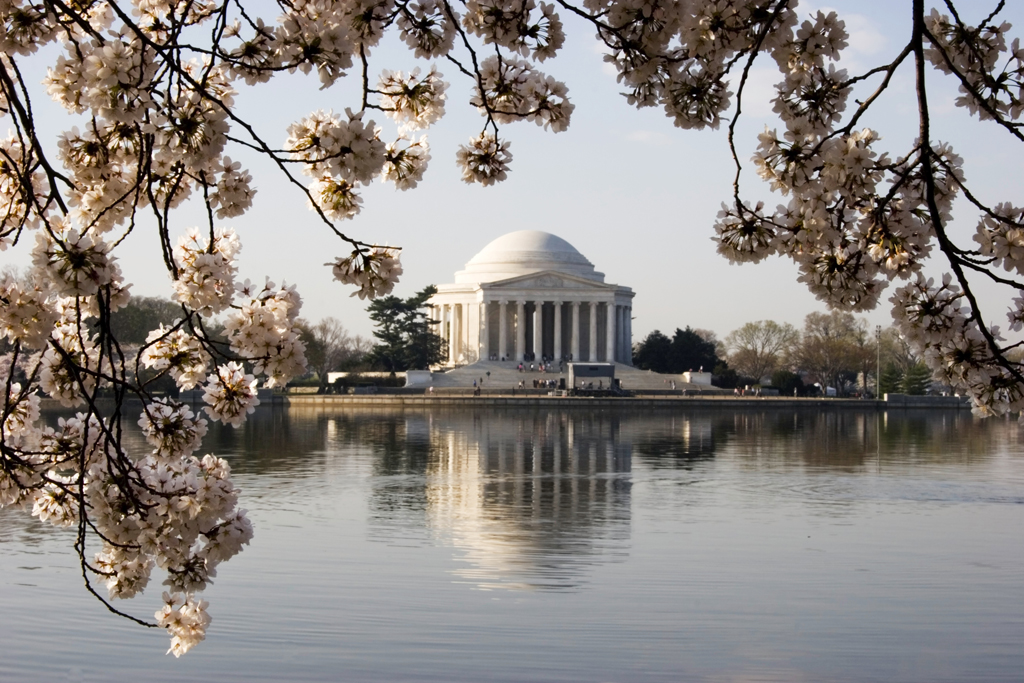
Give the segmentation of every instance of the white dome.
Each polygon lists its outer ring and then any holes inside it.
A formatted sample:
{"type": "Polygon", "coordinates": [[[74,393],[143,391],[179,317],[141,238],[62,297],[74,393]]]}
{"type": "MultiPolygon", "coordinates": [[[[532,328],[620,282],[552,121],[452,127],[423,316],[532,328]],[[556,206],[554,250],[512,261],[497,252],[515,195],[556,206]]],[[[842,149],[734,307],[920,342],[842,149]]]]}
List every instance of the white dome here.
{"type": "Polygon", "coordinates": [[[604,274],[596,271],[593,266],[583,255],[564,239],[543,231],[533,230],[524,230],[506,234],[489,243],[467,263],[465,269],[454,274],[456,283],[477,283],[501,280],[541,271],[556,271],[581,277],[598,282],[604,282],[604,274]]]}

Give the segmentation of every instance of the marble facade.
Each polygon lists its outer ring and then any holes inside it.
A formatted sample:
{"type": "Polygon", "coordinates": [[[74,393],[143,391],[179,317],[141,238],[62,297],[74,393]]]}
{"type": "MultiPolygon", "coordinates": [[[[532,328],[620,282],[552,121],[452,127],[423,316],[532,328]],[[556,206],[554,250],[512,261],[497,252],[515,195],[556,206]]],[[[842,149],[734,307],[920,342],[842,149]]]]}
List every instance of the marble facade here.
{"type": "Polygon", "coordinates": [[[430,300],[432,318],[437,321],[437,332],[448,342],[447,366],[462,365],[484,360],[538,361],[542,358],[631,364],[631,313],[634,294],[630,288],[604,282],[604,276],[578,251],[564,240],[547,232],[527,230],[506,234],[490,243],[466,264],[466,268],[455,275],[455,283],[439,285],[437,294],[430,300]]]}

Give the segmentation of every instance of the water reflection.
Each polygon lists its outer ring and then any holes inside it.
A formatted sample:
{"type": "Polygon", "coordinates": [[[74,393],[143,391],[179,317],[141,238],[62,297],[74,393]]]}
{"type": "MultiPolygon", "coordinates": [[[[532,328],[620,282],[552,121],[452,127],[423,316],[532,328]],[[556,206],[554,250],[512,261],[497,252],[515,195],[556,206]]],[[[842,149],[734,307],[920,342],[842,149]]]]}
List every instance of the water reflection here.
{"type": "MultiPolygon", "coordinates": [[[[336,408],[321,406],[258,409],[241,430],[212,424],[204,449],[228,457],[248,499],[270,508],[294,504],[292,493],[331,496],[348,486],[365,490],[371,541],[391,544],[446,545],[457,549],[457,580],[488,588],[574,589],[587,583],[594,567],[626,558],[630,546],[634,468],[648,472],[675,471],[692,485],[735,471],[738,491],[749,491],[755,505],[779,493],[777,486],[835,508],[866,495],[855,487],[871,487],[872,495],[928,498],[948,492],[915,491],[913,482],[901,479],[887,495],[884,482],[859,482],[848,475],[919,471],[930,464],[978,465],[1010,447],[1019,450],[1020,429],[978,420],[965,411],[902,411],[897,413],[845,410],[700,409],[642,412],[577,409],[470,409],[336,408]],[[832,479],[787,480],[749,477],[751,472],[783,475],[803,470],[836,476],[832,479]]],[[[0,544],[20,543],[28,548],[39,543],[39,526],[22,514],[0,514],[0,544]]],[[[136,429],[127,435],[128,443],[145,447],[136,429]]],[[[308,515],[327,514],[313,506],[308,515]]]]}
{"type": "MultiPolygon", "coordinates": [[[[1013,421],[976,420],[964,412],[733,409],[695,410],[680,402],[676,409],[640,412],[575,409],[259,409],[243,429],[212,427],[204,450],[229,457],[258,535],[214,586],[215,626],[203,648],[181,661],[164,659],[165,636],[114,621],[85,594],[68,549],[71,538],[18,512],[0,511],[0,610],[19,617],[6,622],[0,680],[209,680],[233,681],[332,680],[340,670],[351,680],[573,681],[577,680],[678,681],[765,680],[1012,681],[1024,670],[1021,567],[1024,562],[1024,449],[1013,421]]],[[[130,608],[150,615],[161,589],[130,608]]]]}
{"type": "Polygon", "coordinates": [[[730,454],[739,457],[742,464],[750,468],[783,469],[790,466],[811,467],[821,471],[855,473],[892,467],[905,468],[924,464],[977,463],[990,458],[998,446],[1008,446],[1020,436],[1016,428],[1002,429],[963,410],[915,410],[868,412],[841,410],[806,410],[802,411],[737,411],[722,417],[726,424],[719,428],[727,437],[730,454]]]}
{"type": "MultiPolygon", "coordinates": [[[[231,457],[236,473],[317,479],[334,485],[354,475],[367,477],[369,519],[373,541],[395,544],[443,544],[455,548],[460,564],[456,579],[489,588],[573,589],[586,583],[593,567],[626,557],[630,546],[632,468],[680,470],[693,484],[732,469],[783,474],[802,469],[840,476],[955,462],[972,465],[990,457],[1000,442],[1019,438],[1017,429],[996,429],[962,411],[902,411],[898,413],[844,410],[704,410],[634,412],[601,410],[341,408],[318,407],[258,411],[243,430],[212,429],[211,445],[231,457]]],[[[822,504],[821,514],[830,514],[862,495],[855,486],[885,487],[846,479],[805,480],[806,490],[787,490],[822,504]]],[[[738,489],[754,491],[754,505],[777,493],[771,479],[740,481],[738,489]]],[[[912,492],[904,481],[895,495],[932,496],[930,492],[912,492]]]]}
{"type": "Polygon", "coordinates": [[[430,459],[426,478],[427,519],[432,528],[462,551],[466,566],[456,571],[459,577],[483,587],[567,589],[577,587],[592,564],[624,556],[629,538],[631,449],[619,440],[618,419],[613,415],[551,412],[524,414],[516,411],[456,416],[432,427],[431,438],[438,446],[438,457],[430,459]]]}

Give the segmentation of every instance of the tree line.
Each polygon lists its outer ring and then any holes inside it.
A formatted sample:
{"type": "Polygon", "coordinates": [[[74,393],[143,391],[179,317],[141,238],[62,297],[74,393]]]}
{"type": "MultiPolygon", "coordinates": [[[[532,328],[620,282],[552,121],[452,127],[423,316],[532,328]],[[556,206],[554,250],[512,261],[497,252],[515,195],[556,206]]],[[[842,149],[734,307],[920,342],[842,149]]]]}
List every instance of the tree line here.
{"type": "Polygon", "coordinates": [[[803,394],[832,387],[841,395],[856,393],[903,393],[917,395],[925,394],[932,382],[931,372],[906,338],[894,327],[871,330],[866,321],[846,312],[834,311],[828,313],[814,312],[806,316],[802,331],[790,324],[766,320],[746,323],[720,340],[712,331],[689,328],[677,329],[671,338],[656,329],[633,346],[634,365],[638,368],[673,374],[702,370],[712,372],[714,385],[724,388],[751,385],[770,385],[784,394],[803,394]]]}
{"type": "MultiPolygon", "coordinates": [[[[433,333],[432,326],[436,321],[429,319],[427,300],[437,292],[432,284],[407,299],[391,295],[374,299],[366,309],[375,327],[372,339],[351,333],[338,319],[329,316],[315,322],[300,318],[296,323],[305,347],[308,373],[294,383],[315,383],[321,393],[327,391],[329,374],[337,371],[358,372],[382,371],[395,373],[413,369],[426,369],[446,358],[447,350],[441,337],[433,333]]],[[[169,327],[184,316],[181,305],[166,298],[135,296],[125,306],[110,314],[109,325],[125,347],[136,348],[144,345],[150,332],[162,325],[169,327]]],[[[212,340],[227,346],[222,324],[214,321],[208,325],[207,332],[212,340]]],[[[157,391],[174,392],[174,382],[168,377],[158,378],[157,391]]],[[[6,340],[0,340],[0,355],[6,355],[6,340]]]]}

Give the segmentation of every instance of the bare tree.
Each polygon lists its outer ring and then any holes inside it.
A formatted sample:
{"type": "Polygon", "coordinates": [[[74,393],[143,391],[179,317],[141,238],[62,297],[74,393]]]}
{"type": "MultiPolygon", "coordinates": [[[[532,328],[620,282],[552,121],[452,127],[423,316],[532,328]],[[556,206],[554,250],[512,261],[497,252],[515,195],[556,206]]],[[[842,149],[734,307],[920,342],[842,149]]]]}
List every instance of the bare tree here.
{"type": "Polygon", "coordinates": [[[718,338],[716,332],[706,329],[700,328],[696,328],[692,331],[705,341],[708,342],[714,346],[716,355],[721,358],[725,358],[727,350],[726,345],[723,341],[718,338]]]}
{"type": "Polygon", "coordinates": [[[907,338],[895,327],[890,327],[882,330],[880,341],[881,346],[880,353],[882,366],[894,365],[903,373],[921,361],[921,358],[907,338]]]}
{"type": "Polygon", "coordinates": [[[780,368],[799,340],[799,333],[793,326],[787,323],[781,324],[768,320],[747,323],[727,336],[725,343],[729,351],[728,359],[731,366],[741,374],[760,380],[780,368]]]}
{"type": "Polygon", "coordinates": [[[801,342],[797,348],[796,358],[799,366],[824,388],[831,386],[841,391],[845,383],[843,375],[857,372],[863,365],[866,346],[867,330],[866,324],[849,313],[837,311],[826,313],[812,313],[807,316],[801,342]]]}
{"type": "Polygon", "coordinates": [[[326,393],[329,373],[351,358],[355,352],[355,341],[358,337],[353,338],[338,319],[331,317],[326,317],[314,325],[305,325],[303,336],[307,346],[306,355],[309,369],[317,374],[319,381],[319,393],[326,393]]]}

